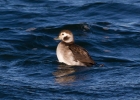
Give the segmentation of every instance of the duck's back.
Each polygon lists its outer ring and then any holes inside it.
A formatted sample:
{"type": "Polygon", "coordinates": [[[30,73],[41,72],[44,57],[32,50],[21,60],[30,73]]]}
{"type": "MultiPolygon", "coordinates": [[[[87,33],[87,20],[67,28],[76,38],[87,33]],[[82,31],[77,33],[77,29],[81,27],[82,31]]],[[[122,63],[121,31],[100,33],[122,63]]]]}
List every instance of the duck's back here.
{"type": "Polygon", "coordinates": [[[91,58],[89,54],[85,49],[78,45],[74,44],[70,45],[69,46],[70,51],[71,50],[74,56],[74,59],[81,62],[82,63],[88,66],[94,65],[95,63],[95,61],[91,58]]]}

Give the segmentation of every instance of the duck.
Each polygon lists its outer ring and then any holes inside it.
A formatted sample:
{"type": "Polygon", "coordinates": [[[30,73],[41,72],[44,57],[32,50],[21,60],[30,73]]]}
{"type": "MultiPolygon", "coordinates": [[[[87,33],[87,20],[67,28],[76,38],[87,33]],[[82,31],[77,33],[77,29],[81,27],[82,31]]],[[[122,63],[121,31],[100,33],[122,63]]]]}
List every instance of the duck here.
{"type": "Polygon", "coordinates": [[[63,30],[59,33],[58,37],[54,38],[55,40],[59,40],[61,41],[58,45],[56,49],[56,54],[59,62],[62,63],[63,63],[70,66],[91,66],[96,64],[94,60],[91,57],[87,51],[87,50],[80,46],[76,44],[75,45],[73,33],[69,30],[63,30]]]}

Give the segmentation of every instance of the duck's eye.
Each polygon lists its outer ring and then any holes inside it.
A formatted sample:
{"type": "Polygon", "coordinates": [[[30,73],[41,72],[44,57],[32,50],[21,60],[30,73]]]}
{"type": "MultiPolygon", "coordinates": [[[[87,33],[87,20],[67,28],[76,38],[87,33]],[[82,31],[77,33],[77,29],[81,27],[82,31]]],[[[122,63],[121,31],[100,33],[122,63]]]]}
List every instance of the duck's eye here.
{"type": "Polygon", "coordinates": [[[62,35],[64,35],[63,33],[62,35]]]}

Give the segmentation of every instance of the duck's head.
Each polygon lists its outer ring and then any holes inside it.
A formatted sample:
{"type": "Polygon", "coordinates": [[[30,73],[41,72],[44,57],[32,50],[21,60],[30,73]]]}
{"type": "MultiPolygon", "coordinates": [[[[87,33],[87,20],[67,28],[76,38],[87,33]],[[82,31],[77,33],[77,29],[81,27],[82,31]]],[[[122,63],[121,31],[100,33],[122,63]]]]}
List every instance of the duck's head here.
{"type": "Polygon", "coordinates": [[[74,38],[72,32],[68,30],[62,30],[59,35],[59,36],[53,39],[58,40],[60,40],[66,43],[73,43],[74,42],[74,38]]]}

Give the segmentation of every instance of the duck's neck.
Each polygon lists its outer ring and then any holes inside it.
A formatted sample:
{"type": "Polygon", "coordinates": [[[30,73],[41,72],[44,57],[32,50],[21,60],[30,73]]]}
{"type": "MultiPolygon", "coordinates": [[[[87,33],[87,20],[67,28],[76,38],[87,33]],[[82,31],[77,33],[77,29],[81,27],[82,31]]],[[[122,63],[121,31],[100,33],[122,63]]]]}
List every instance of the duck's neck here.
{"type": "Polygon", "coordinates": [[[61,41],[62,44],[69,45],[74,44],[74,41],[70,42],[67,42],[61,41]]]}

